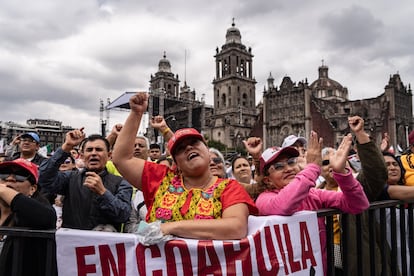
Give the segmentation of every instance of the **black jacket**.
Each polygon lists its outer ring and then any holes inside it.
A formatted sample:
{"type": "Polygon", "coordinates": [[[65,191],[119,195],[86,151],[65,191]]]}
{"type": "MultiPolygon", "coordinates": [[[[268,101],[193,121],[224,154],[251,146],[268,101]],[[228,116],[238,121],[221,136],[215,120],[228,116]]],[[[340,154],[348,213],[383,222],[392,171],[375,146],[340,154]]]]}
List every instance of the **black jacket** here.
{"type": "MultiPolygon", "coordinates": [[[[12,275],[11,270],[13,262],[13,255],[16,248],[15,244],[20,242],[22,250],[18,256],[18,262],[21,267],[23,274],[21,275],[41,276],[45,275],[46,267],[46,261],[52,259],[53,270],[56,271],[56,260],[54,256],[46,256],[47,241],[45,238],[21,237],[17,237],[7,236],[4,242],[3,248],[0,255],[0,275],[5,276],[12,275]]],[[[56,214],[54,209],[43,196],[37,192],[30,198],[19,193],[12,201],[10,206],[13,212],[12,217],[15,227],[26,227],[34,229],[42,229],[47,230],[56,228],[56,214]]],[[[55,244],[53,240],[53,254],[55,255],[55,244]]]]}

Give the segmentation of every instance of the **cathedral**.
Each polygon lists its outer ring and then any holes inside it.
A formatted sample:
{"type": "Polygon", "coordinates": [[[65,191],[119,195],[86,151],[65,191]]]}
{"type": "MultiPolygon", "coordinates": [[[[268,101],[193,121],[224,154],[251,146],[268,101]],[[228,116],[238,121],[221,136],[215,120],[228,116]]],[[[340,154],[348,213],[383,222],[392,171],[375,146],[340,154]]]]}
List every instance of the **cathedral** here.
{"type": "Polygon", "coordinates": [[[255,80],[252,76],[253,62],[253,56],[251,48],[247,48],[241,41],[241,34],[233,22],[232,26],[227,30],[225,43],[219,51],[217,47],[215,56],[216,66],[215,77],[213,81],[214,105],[214,110],[211,116],[207,116],[204,133],[211,139],[222,142],[231,148],[238,148],[242,140],[250,136],[258,136],[263,138],[265,148],[282,144],[284,138],[291,134],[307,137],[312,129],[318,132],[324,139],[324,146],[337,146],[345,135],[350,132],[347,120],[348,116],[359,115],[365,120],[365,126],[366,130],[376,142],[380,143],[384,133],[388,133],[391,145],[406,148],[408,134],[413,128],[412,89],[404,85],[398,73],[391,76],[382,93],[378,97],[359,100],[349,100],[347,88],[328,76],[328,66],[323,64],[318,68],[319,72],[318,79],[309,84],[307,80],[295,83],[288,76],[284,77],[278,88],[275,84],[271,73],[267,80],[267,86],[263,94],[263,102],[256,106],[255,99],[255,80]]]}
{"type": "MultiPolygon", "coordinates": [[[[258,136],[263,138],[265,148],[282,144],[284,138],[291,134],[307,138],[312,129],[324,138],[324,146],[337,146],[345,135],[350,132],[347,120],[348,116],[359,115],[365,120],[365,129],[379,145],[384,133],[388,133],[391,145],[403,149],[407,147],[409,133],[413,128],[412,91],[410,85],[404,85],[399,74],[391,75],[383,91],[378,91],[378,97],[358,100],[349,100],[347,88],[328,76],[328,67],[324,63],[320,66],[318,79],[310,83],[306,80],[295,82],[288,76],[284,77],[279,85],[275,85],[273,75],[269,75],[261,103],[256,104],[256,81],[253,76],[253,50],[242,43],[240,31],[233,22],[226,32],[224,45],[216,48],[215,60],[216,68],[212,82],[213,86],[212,90],[202,94],[201,100],[196,99],[196,90],[191,90],[186,81],[181,88],[179,77],[172,72],[170,63],[165,54],[158,64],[158,71],[150,77],[150,99],[148,111],[149,115],[162,115],[173,130],[186,127],[193,127],[202,132],[206,139],[219,142],[234,150],[243,148],[242,141],[250,136],[258,136]],[[214,105],[209,107],[204,101],[204,95],[213,93],[214,105]]],[[[153,130],[149,129],[147,135],[151,141],[158,141],[161,136],[153,130]]]]}

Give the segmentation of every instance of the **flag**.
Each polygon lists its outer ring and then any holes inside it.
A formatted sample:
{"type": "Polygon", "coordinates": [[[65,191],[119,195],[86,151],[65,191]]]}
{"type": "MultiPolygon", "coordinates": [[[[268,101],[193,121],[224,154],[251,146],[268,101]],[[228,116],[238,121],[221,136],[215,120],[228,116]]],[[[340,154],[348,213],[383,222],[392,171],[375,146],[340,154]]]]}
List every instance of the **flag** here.
{"type": "Polygon", "coordinates": [[[48,157],[48,156],[51,152],[51,146],[52,145],[48,144],[44,146],[40,148],[39,148],[38,152],[39,154],[45,156],[43,157],[48,157]]]}

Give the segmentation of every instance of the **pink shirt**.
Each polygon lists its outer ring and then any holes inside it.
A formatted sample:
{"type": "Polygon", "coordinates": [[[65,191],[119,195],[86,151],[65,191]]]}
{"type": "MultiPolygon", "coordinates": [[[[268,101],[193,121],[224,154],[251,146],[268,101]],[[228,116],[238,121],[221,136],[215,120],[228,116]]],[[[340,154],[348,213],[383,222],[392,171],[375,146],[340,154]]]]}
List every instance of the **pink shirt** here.
{"type": "MultiPolygon", "coordinates": [[[[342,191],[333,191],[318,189],[315,188],[315,182],[320,173],[320,168],[315,164],[310,163],[303,170],[296,175],[295,179],[282,189],[276,189],[264,192],[259,195],[256,201],[256,205],[260,215],[291,215],[297,211],[308,210],[317,210],[325,208],[336,208],[346,213],[356,214],[366,210],[369,206],[369,202],[359,181],[355,179],[349,170],[347,174],[333,173],[334,178],[342,191]]],[[[323,253],[324,270],[326,273],[326,235],[325,222],[322,216],[318,221],[322,253],[323,253]]]]}

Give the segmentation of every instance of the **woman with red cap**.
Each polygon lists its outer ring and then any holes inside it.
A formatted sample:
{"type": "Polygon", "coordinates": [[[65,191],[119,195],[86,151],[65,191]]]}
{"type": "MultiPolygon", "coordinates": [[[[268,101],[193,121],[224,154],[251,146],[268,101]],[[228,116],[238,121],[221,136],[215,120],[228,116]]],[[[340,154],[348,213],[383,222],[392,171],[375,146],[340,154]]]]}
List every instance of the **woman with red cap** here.
{"type": "MultiPolygon", "coordinates": [[[[45,197],[40,194],[37,188],[38,176],[38,170],[37,165],[23,158],[0,163],[0,226],[24,227],[28,227],[36,229],[55,229],[56,223],[56,214],[53,208],[45,197]]],[[[12,264],[15,262],[14,257],[18,257],[21,268],[22,275],[46,275],[46,258],[47,246],[45,238],[24,238],[16,236],[2,236],[0,244],[2,246],[0,258],[0,275],[12,275],[12,264]],[[18,243],[21,250],[16,252],[18,243]]],[[[52,260],[52,265],[57,265],[52,260]]]]}
{"type": "MultiPolygon", "coordinates": [[[[346,165],[347,158],[352,142],[352,138],[351,134],[345,136],[330,162],[334,178],[341,188],[340,192],[324,190],[315,188],[315,182],[320,173],[322,139],[318,139],[318,135],[312,130],[308,144],[308,149],[306,157],[307,163],[306,167],[302,170],[298,167],[297,159],[299,152],[293,147],[277,148],[279,147],[270,148],[264,151],[260,159],[260,169],[263,178],[260,183],[265,191],[260,194],[255,202],[261,215],[291,215],[298,211],[305,210],[317,210],[325,208],[337,208],[345,212],[353,214],[360,213],[369,207],[369,202],[359,181],[354,178],[350,170],[346,165]]],[[[321,247],[323,253],[324,271],[327,272],[326,253],[326,234],[324,218],[319,218],[318,222],[320,235],[321,247]]]]}
{"type": "MultiPolygon", "coordinates": [[[[168,149],[176,164],[178,173],[165,166],[139,159],[133,157],[133,141],[139,127],[142,116],[147,109],[148,93],[136,93],[129,101],[131,111],[117,140],[113,153],[113,162],[126,180],[143,192],[148,211],[146,220],[151,224],[142,227],[159,226],[158,234],[161,239],[156,239],[154,233],[147,239],[139,239],[143,244],[159,243],[165,235],[173,235],[186,238],[203,239],[241,239],[247,235],[248,215],[257,212],[254,203],[242,186],[234,180],[218,178],[209,171],[210,157],[209,150],[203,137],[198,131],[192,128],[178,129],[169,140],[168,149]]],[[[160,129],[161,133],[169,133],[168,129],[160,129]]]]}

